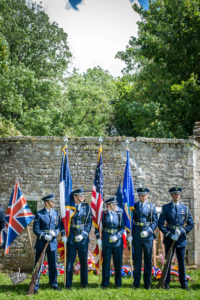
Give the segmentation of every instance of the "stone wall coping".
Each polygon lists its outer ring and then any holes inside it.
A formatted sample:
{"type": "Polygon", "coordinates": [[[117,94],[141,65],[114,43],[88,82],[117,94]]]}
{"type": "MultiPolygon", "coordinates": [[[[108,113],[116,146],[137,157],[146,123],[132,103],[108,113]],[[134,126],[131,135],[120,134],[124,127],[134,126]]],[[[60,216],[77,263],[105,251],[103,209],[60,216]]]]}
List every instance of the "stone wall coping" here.
{"type": "MultiPolygon", "coordinates": [[[[188,144],[193,145],[199,148],[200,148],[200,144],[191,137],[190,139],[182,139],[162,138],[158,138],[136,137],[119,136],[115,136],[113,137],[103,137],[103,144],[106,142],[114,142],[116,141],[121,142],[125,142],[128,137],[129,142],[138,142],[147,143],[166,144],[188,144]]],[[[13,136],[11,137],[7,137],[1,138],[0,136],[0,143],[3,142],[9,142],[7,141],[14,142],[26,141],[33,142],[42,142],[63,141],[63,143],[65,143],[64,138],[65,140],[65,137],[55,136],[13,136]]],[[[83,142],[85,141],[99,144],[99,137],[96,137],[87,136],[83,137],[67,137],[69,141],[68,144],[78,141],[83,142]]]]}

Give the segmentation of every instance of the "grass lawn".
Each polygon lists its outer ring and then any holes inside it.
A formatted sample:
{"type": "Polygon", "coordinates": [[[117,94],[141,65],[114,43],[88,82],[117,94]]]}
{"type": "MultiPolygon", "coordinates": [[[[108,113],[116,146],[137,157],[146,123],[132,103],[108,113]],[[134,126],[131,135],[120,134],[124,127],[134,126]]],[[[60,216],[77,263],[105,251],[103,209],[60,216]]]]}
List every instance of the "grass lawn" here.
{"type": "MultiPolygon", "coordinates": [[[[31,275],[23,282],[15,286],[12,283],[8,274],[2,273],[0,275],[0,300],[5,299],[49,299],[67,299],[71,300],[76,299],[89,299],[87,300],[99,299],[103,300],[108,299],[122,300],[129,299],[143,299],[147,300],[151,299],[155,300],[160,299],[164,300],[165,299],[169,300],[174,299],[200,299],[200,271],[187,271],[187,274],[191,276],[192,280],[189,282],[190,290],[189,292],[181,289],[179,282],[175,281],[171,283],[170,290],[157,289],[157,281],[152,280],[152,290],[146,290],[142,287],[136,290],[131,288],[132,282],[130,278],[123,278],[123,285],[121,289],[115,289],[114,284],[114,277],[111,277],[110,287],[106,290],[102,290],[99,286],[99,279],[97,275],[89,275],[89,283],[88,288],[82,289],[80,285],[80,279],[79,275],[74,275],[73,287],[70,291],[63,289],[59,291],[50,290],[48,282],[48,276],[41,276],[40,283],[40,289],[38,294],[33,296],[26,296],[26,295],[30,282],[31,275]]],[[[61,287],[63,287],[63,276],[58,276],[58,280],[61,287]]]]}

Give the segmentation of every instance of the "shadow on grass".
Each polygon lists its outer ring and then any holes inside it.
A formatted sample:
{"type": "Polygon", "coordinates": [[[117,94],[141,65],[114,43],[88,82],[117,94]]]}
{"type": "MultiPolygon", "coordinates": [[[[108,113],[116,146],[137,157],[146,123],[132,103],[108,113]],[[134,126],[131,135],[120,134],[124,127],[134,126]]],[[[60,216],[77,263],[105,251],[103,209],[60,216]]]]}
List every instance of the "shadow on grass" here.
{"type": "MultiPolygon", "coordinates": [[[[26,295],[29,288],[30,283],[25,284],[27,283],[22,284],[23,283],[16,285],[0,285],[0,293],[6,293],[11,292],[13,293],[26,295]]],[[[41,282],[40,287],[42,290],[48,289],[50,288],[49,283],[42,283],[41,282]]]]}
{"type": "MultiPolygon", "coordinates": [[[[0,293],[14,293],[18,295],[26,295],[29,287],[30,283],[21,283],[17,285],[9,285],[3,284],[5,285],[0,285],[0,293]]],[[[190,291],[195,291],[200,290],[200,284],[198,283],[193,283],[189,284],[190,291]]],[[[89,289],[102,289],[98,282],[89,283],[87,287],[89,289]]],[[[84,290],[80,282],[73,282],[72,287],[72,291],[73,293],[73,289],[78,290],[84,290]]],[[[50,286],[49,283],[41,283],[40,285],[40,289],[41,291],[45,291],[50,290],[50,286]]],[[[133,284],[129,282],[123,282],[121,289],[133,289],[133,284]]],[[[171,285],[170,286],[170,290],[173,291],[178,290],[176,289],[181,290],[181,287],[179,283],[171,285]]],[[[157,290],[163,291],[166,289],[158,289],[157,287],[157,283],[153,283],[151,289],[152,290],[156,291],[157,290]]],[[[111,282],[110,283],[108,287],[108,290],[116,290],[115,284],[111,282]]],[[[62,290],[64,290],[64,285],[65,284],[61,283],[59,285],[62,290]]],[[[143,285],[142,283],[140,287],[138,290],[145,290],[143,285]]]]}

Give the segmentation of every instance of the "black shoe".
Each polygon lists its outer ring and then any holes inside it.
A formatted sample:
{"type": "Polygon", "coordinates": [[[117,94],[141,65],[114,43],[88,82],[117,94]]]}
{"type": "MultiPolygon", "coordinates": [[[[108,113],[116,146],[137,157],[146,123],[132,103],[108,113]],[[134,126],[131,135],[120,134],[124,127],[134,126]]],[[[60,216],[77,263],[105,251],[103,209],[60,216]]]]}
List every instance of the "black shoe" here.
{"type": "Polygon", "coordinates": [[[170,289],[169,285],[165,285],[165,289],[168,290],[170,289]]]}
{"type": "Polygon", "coordinates": [[[38,294],[38,290],[34,290],[34,294],[38,294]]]}
{"type": "Polygon", "coordinates": [[[65,289],[70,290],[73,288],[70,286],[66,286],[65,289]]]}
{"type": "Polygon", "coordinates": [[[82,288],[87,288],[87,284],[85,285],[82,284],[82,288]]]}
{"type": "Polygon", "coordinates": [[[116,289],[120,289],[121,288],[120,284],[119,286],[115,286],[116,289]]]}
{"type": "Polygon", "coordinates": [[[107,286],[102,286],[102,289],[107,289],[109,287],[107,286]]]}
{"type": "Polygon", "coordinates": [[[182,286],[181,288],[185,290],[190,291],[189,287],[187,286],[182,286]]]}
{"type": "Polygon", "coordinates": [[[139,287],[140,286],[135,286],[133,285],[134,290],[135,289],[138,289],[139,287]]]}
{"type": "Polygon", "coordinates": [[[150,290],[151,288],[151,286],[145,286],[146,291],[147,290],[150,290]]]}
{"type": "Polygon", "coordinates": [[[58,291],[62,289],[58,286],[51,286],[51,289],[58,290],[58,291]]]}

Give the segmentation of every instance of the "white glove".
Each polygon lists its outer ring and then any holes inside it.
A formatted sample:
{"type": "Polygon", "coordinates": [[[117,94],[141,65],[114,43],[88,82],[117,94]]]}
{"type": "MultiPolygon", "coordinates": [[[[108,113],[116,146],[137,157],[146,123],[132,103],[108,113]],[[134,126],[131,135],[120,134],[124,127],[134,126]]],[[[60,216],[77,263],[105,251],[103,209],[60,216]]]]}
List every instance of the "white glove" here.
{"type": "Polygon", "coordinates": [[[68,239],[66,235],[65,235],[61,237],[63,238],[62,239],[63,243],[66,243],[68,239]]]}
{"type": "Polygon", "coordinates": [[[50,230],[49,233],[52,237],[52,238],[56,236],[56,234],[54,230],[50,230]]]}
{"type": "Polygon", "coordinates": [[[179,228],[176,228],[175,233],[175,235],[179,237],[181,234],[181,232],[179,228]]]}
{"type": "Polygon", "coordinates": [[[79,242],[82,241],[83,237],[81,234],[76,236],[75,237],[75,242],[79,242]]]}
{"type": "Polygon", "coordinates": [[[102,240],[101,239],[97,239],[97,244],[99,249],[101,250],[102,248],[102,240]]]}
{"type": "Polygon", "coordinates": [[[148,237],[148,232],[146,231],[142,231],[140,234],[141,239],[142,238],[144,238],[148,237]]]}
{"type": "Polygon", "coordinates": [[[46,241],[51,241],[52,240],[52,236],[51,236],[47,234],[46,233],[45,237],[44,237],[46,241]]]}
{"type": "Polygon", "coordinates": [[[129,243],[130,244],[131,244],[133,239],[132,236],[128,236],[127,239],[129,243]]]}
{"type": "Polygon", "coordinates": [[[177,241],[178,240],[178,236],[174,234],[171,236],[171,238],[172,240],[177,241]]]}
{"type": "Polygon", "coordinates": [[[113,243],[117,241],[118,239],[116,235],[110,237],[110,242],[112,243],[113,241],[113,243]]]}

